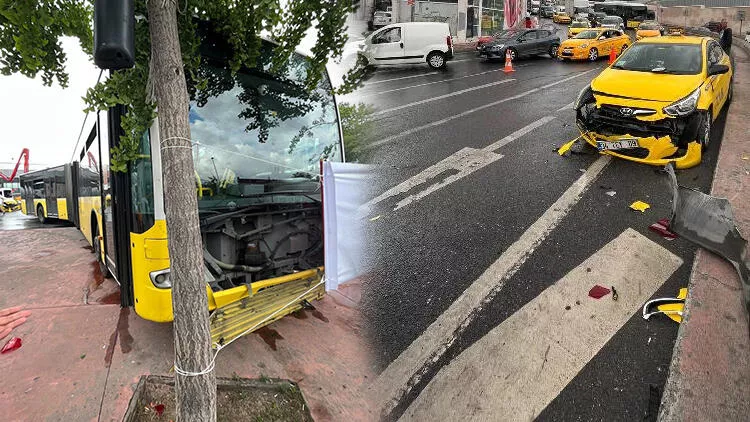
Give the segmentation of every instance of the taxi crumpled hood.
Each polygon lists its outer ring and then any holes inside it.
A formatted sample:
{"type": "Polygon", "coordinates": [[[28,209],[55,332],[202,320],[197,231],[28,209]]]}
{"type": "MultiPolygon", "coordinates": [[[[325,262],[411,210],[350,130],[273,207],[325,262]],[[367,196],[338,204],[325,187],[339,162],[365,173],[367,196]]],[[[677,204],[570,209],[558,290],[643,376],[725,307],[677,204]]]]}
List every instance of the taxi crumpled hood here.
{"type": "Polygon", "coordinates": [[[591,87],[595,93],[608,94],[614,96],[671,103],[685,97],[695,90],[701,83],[703,75],[685,75],[663,74],[649,72],[631,71],[608,68],[592,81],[591,87]]]}

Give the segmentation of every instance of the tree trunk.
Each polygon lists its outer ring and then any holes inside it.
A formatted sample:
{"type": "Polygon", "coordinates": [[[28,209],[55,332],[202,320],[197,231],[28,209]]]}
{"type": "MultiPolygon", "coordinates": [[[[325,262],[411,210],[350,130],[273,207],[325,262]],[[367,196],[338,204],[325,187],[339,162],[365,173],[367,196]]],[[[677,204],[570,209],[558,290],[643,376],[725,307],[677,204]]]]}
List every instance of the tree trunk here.
{"type": "MultiPolygon", "coordinates": [[[[189,100],[179,42],[176,9],[176,1],[150,0],[148,4],[148,15],[151,39],[152,78],[157,103],[164,187],[164,202],[168,231],[168,241],[171,266],[172,296],[174,323],[175,365],[183,371],[202,372],[210,366],[212,357],[207,295],[203,272],[203,256],[198,214],[196,191],[188,115],[189,100]]],[[[216,382],[213,370],[204,375],[194,376],[175,375],[177,421],[216,421],[216,382]]]]}

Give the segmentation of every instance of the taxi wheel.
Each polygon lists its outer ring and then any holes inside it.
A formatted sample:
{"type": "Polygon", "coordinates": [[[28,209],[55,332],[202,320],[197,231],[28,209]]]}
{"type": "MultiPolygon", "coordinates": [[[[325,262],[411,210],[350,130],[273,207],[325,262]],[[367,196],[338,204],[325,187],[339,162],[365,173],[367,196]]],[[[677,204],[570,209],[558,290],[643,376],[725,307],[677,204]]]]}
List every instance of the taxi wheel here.
{"type": "Polygon", "coordinates": [[[598,50],[595,48],[591,48],[588,55],[588,60],[592,62],[596,61],[599,57],[598,50]]]}
{"type": "Polygon", "coordinates": [[[712,127],[711,118],[711,113],[708,111],[702,113],[702,120],[700,128],[699,127],[698,141],[701,146],[704,152],[709,146],[712,127]]]}
{"type": "Polygon", "coordinates": [[[554,44],[550,46],[550,49],[548,54],[553,58],[556,58],[558,53],[559,47],[559,46],[560,45],[554,44]]]}

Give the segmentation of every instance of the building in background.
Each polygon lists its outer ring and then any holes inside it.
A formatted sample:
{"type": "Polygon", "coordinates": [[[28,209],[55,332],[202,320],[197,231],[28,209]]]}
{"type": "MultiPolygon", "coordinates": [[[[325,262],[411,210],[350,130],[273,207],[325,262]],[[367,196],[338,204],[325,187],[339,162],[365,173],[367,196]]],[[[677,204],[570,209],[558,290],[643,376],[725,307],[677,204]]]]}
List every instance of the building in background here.
{"type": "Polygon", "coordinates": [[[522,24],[527,8],[527,0],[443,0],[439,1],[425,0],[359,0],[358,19],[370,21],[375,10],[391,11],[393,22],[425,21],[430,22],[443,22],[448,23],[451,34],[457,42],[461,42],[478,37],[481,29],[481,34],[486,35],[494,33],[508,26],[509,23],[522,24]]]}

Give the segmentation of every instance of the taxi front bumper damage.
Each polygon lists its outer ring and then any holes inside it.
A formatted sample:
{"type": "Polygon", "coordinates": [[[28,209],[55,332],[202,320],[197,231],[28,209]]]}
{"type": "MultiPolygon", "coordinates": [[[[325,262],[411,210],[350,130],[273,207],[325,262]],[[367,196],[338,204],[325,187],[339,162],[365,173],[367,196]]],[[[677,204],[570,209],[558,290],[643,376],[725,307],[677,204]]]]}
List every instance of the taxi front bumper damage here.
{"type": "Polygon", "coordinates": [[[697,140],[703,117],[703,114],[697,111],[685,116],[651,121],[643,121],[634,116],[624,116],[620,111],[620,107],[607,105],[597,107],[591,96],[591,102],[585,102],[576,109],[576,121],[584,140],[596,148],[598,142],[614,142],[626,139],[636,139],[639,147],[600,151],[604,153],[624,159],[645,164],[662,166],[673,162],[677,168],[688,168],[698,165],[701,160],[701,147],[697,140]]]}

